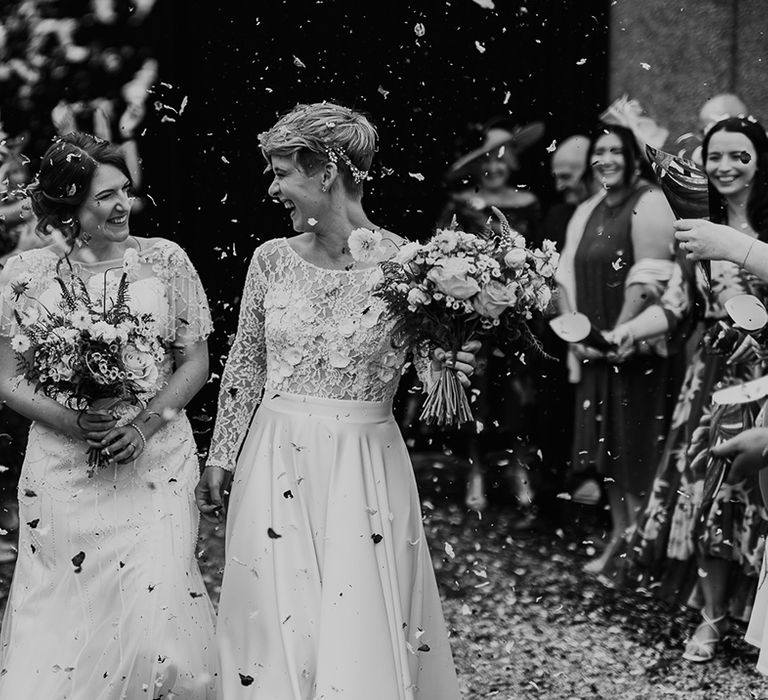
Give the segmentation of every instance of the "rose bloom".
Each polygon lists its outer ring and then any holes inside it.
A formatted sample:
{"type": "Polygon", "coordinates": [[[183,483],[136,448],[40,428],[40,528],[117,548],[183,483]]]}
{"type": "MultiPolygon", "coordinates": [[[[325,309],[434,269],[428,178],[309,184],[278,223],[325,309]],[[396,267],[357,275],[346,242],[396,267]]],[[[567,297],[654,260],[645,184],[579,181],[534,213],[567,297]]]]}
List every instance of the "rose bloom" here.
{"type": "Polygon", "coordinates": [[[517,300],[517,297],[514,290],[494,280],[488,283],[473,300],[473,305],[476,312],[483,316],[493,318],[497,318],[508,308],[513,307],[517,300]]]}
{"type": "Polygon", "coordinates": [[[159,375],[159,371],[156,363],[151,353],[143,352],[132,346],[128,346],[123,349],[121,357],[126,373],[127,377],[135,383],[141,391],[148,391],[155,387],[159,375]]]}
{"type": "Polygon", "coordinates": [[[407,299],[408,303],[414,306],[421,305],[425,305],[430,303],[430,299],[429,295],[422,290],[418,288],[413,288],[408,292],[407,299]]]}
{"type": "Polygon", "coordinates": [[[513,269],[519,269],[524,266],[527,258],[527,254],[524,248],[516,247],[507,252],[504,258],[504,261],[507,266],[513,269]]]}
{"type": "Polygon", "coordinates": [[[400,264],[405,264],[411,262],[416,257],[422,246],[417,242],[408,242],[399,249],[397,253],[393,258],[393,261],[400,264]]]}
{"type": "Polygon", "coordinates": [[[432,281],[440,292],[460,300],[468,299],[481,290],[477,281],[468,276],[470,262],[462,258],[446,258],[437,263],[427,274],[427,278],[432,281]]]}

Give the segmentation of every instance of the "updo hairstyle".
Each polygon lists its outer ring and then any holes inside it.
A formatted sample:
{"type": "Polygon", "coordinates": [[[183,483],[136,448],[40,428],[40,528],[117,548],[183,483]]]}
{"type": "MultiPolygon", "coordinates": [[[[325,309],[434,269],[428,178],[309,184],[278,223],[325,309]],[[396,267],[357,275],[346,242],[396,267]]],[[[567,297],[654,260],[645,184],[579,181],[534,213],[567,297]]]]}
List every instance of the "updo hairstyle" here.
{"type": "Polygon", "coordinates": [[[73,132],[56,139],[43,156],[37,179],[29,188],[32,209],[37,219],[37,232],[49,236],[51,227],[60,231],[71,244],[80,236],[81,229],[78,214],[88,196],[95,172],[99,165],[112,165],[125,175],[132,185],[132,180],[124,158],[119,149],[107,141],[86,133],[73,132]]]}

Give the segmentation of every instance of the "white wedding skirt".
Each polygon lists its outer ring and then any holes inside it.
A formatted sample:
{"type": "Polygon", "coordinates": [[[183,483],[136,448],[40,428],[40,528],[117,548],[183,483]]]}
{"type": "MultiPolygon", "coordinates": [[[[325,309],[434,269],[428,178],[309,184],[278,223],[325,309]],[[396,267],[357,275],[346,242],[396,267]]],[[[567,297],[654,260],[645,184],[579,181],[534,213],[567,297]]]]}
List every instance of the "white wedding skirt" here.
{"type": "Polygon", "coordinates": [[[150,439],[146,451],[133,464],[107,466],[88,478],[85,445],[39,424],[33,425],[19,485],[20,550],[0,639],[0,700],[153,700],[214,700],[216,657],[213,639],[213,612],[195,557],[198,517],[192,494],[199,472],[194,442],[188,420],[182,413],[150,439]]]}
{"type": "Polygon", "coordinates": [[[217,628],[223,690],[220,700],[456,700],[460,697],[437,587],[422,523],[420,505],[409,457],[388,403],[321,399],[280,393],[263,397],[239,457],[227,518],[226,560],[217,628]]]}

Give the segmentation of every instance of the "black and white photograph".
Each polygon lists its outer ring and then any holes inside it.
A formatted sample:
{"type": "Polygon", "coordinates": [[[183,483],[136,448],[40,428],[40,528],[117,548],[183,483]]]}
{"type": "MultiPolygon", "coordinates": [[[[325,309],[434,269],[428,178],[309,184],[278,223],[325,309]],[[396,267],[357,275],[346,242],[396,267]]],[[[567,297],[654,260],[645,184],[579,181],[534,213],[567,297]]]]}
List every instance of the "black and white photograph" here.
{"type": "Polygon", "coordinates": [[[257,0],[2,0],[0,21],[0,700],[768,700],[768,15],[761,0],[257,0]]]}

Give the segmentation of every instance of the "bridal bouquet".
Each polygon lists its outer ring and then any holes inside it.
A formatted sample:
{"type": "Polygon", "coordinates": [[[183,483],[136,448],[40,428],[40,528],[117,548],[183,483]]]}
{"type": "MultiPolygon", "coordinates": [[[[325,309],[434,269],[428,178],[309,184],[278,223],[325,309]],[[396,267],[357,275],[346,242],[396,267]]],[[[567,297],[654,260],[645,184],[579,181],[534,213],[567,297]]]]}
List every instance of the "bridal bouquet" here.
{"type": "MultiPolygon", "coordinates": [[[[395,320],[394,330],[397,341],[420,347],[440,347],[457,353],[468,341],[478,338],[493,338],[502,347],[514,342],[541,348],[527,324],[535,311],[544,311],[550,303],[555,283],[553,277],[560,257],[552,241],[544,241],[541,249],[528,248],[524,237],[512,229],[501,211],[493,208],[502,230],[497,234],[489,226],[484,236],[462,232],[454,223],[447,229],[441,229],[424,244],[413,242],[405,244],[392,259],[387,260],[380,233],[358,228],[349,236],[350,253],[359,261],[379,261],[381,274],[373,293],[384,300],[390,314],[395,320]]],[[[429,389],[421,417],[425,422],[442,426],[457,426],[473,419],[467,396],[455,373],[445,368],[429,389]]]]}
{"type": "MultiPolygon", "coordinates": [[[[130,260],[127,255],[122,274],[112,297],[108,299],[107,270],[104,274],[103,299],[93,299],[84,280],[74,273],[66,279],[62,276],[54,277],[59,293],[55,301],[47,304],[29,294],[31,278],[23,274],[10,283],[8,290],[17,307],[13,312],[19,329],[11,341],[24,377],[34,384],[36,390],[76,410],[83,410],[88,407],[111,409],[119,404],[140,404],[141,396],[156,389],[159,373],[159,365],[165,354],[165,345],[156,331],[152,314],[136,314],[128,307],[130,260]],[[22,309],[19,303],[22,298],[29,300],[24,303],[22,309]]],[[[89,474],[107,462],[99,449],[89,450],[89,474]]]]}

